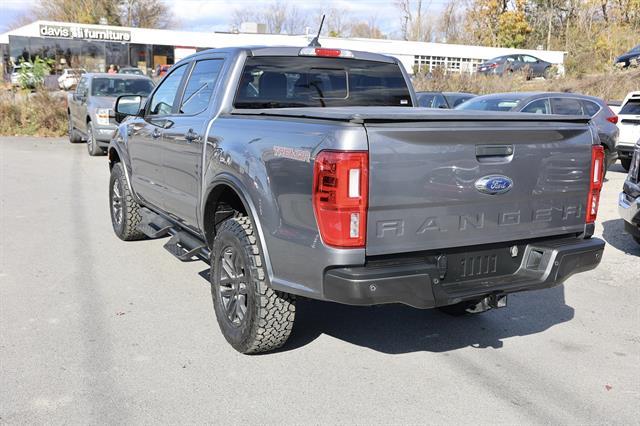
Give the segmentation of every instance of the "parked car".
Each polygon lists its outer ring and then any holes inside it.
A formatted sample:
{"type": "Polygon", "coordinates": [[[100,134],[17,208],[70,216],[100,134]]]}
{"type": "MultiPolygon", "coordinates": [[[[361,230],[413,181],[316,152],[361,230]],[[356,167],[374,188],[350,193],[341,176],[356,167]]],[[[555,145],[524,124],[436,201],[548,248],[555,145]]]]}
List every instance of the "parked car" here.
{"type": "MultiPolygon", "coordinates": [[[[23,67],[28,68],[26,69],[31,69],[31,64],[27,62],[21,63],[23,64],[14,65],[11,73],[10,80],[12,86],[19,86],[23,84],[20,79],[21,71],[23,67]]],[[[27,87],[34,87],[36,84],[35,78],[32,72],[28,71],[26,75],[27,81],[25,82],[27,87]]]]}
{"type": "Polygon", "coordinates": [[[530,55],[522,54],[513,54],[494,58],[478,65],[477,70],[478,73],[488,75],[502,75],[520,71],[525,71],[528,78],[542,77],[547,78],[553,77],[553,64],[530,55]]]}
{"type": "Polygon", "coordinates": [[[636,67],[640,65],[640,45],[638,45],[633,48],[615,59],[614,65],[625,68],[632,66],[636,66],[636,67]]]}
{"type": "Polygon", "coordinates": [[[640,138],[635,145],[634,154],[629,168],[629,172],[623,186],[623,190],[619,197],[619,212],[625,223],[625,231],[629,233],[639,245],[640,243],[640,138]]]}
{"type": "Polygon", "coordinates": [[[618,115],[622,105],[622,101],[607,101],[607,105],[611,110],[614,114],[618,115]]]}
{"type": "Polygon", "coordinates": [[[154,83],[149,78],[140,76],[121,74],[91,73],[84,73],[81,78],[74,92],[67,95],[68,115],[68,129],[70,142],[74,143],[86,141],[89,154],[93,156],[102,154],[108,145],[112,135],[117,126],[113,116],[113,109],[118,96],[130,94],[145,97],[154,89],[154,83]]]}
{"type": "Polygon", "coordinates": [[[618,116],[619,120],[617,124],[620,132],[617,148],[618,155],[621,161],[623,168],[628,171],[630,166],[635,142],[640,138],[640,91],[629,93],[622,103],[618,116]]]}
{"type": "Polygon", "coordinates": [[[119,69],[118,73],[121,74],[126,74],[139,75],[144,76],[145,74],[140,68],[134,67],[124,67],[119,69]]]}
{"type": "Polygon", "coordinates": [[[68,68],[63,70],[62,74],[57,78],[59,88],[62,90],[69,90],[76,87],[82,75],[86,74],[86,70],[82,69],[70,69],[68,68]]]}
{"type": "MultiPolygon", "coordinates": [[[[200,257],[209,261],[213,305],[222,334],[235,349],[245,354],[272,350],[285,343],[294,325],[296,296],[357,305],[401,303],[420,308],[442,307],[452,313],[478,312],[505,305],[508,293],[558,286],[572,274],[595,268],[603,257],[604,241],[592,237],[602,179],[603,150],[588,117],[516,114],[412,108],[417,102],[408,76],[397,59],[377,54],[315,47],[244,47],[201,51],[176,63],[144,104],[141,96],[121,96],[116,103],[116,115],[121,123],[109,146],[109,205],[114,233],[123,240],[172,235],[165,247],[181,261],[200,257]]],[[[112,270],[114,279],[128,279],[112,270]]]]}
{"type": "Polygon", "coordinates": [[[591,117],[598,131],[601,143],[605,150],[607,168],[618,159],[617,146],[620,131],[616,125],[619,118],[609,107],[606,102],[599,98],[585,95],[568,93],[526,92],[518,92],[516,93],[502,93],[480,96],[476,97],[461,105],[456,109],[468,110],[501,111],[521,112],[539,114],[583,115],[591,117]]]}
{"type": "Polygon", "coordinates": [[[416,92],[418,102],[418,106],[430,108],[451,109],[476,96],[475,94],[458,92],[416,92]]]}

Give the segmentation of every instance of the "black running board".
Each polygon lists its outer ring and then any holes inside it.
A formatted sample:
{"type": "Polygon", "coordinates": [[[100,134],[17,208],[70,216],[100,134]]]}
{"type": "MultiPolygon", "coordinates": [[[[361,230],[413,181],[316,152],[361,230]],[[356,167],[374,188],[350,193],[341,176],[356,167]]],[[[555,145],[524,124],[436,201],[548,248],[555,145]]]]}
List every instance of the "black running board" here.
{"type": "Polygon", "coordinates": [[[203,240],[184,230],[167,219],[152,211],[146,208],[140,209],[141,221],[137,228],[150,238],[159,238],[171,235],[170,239],[163,247],[181,261],[188,261],[200,259],[209,262],[210,251],[206,244],[203,240]]]}
{"type": "Polygon", "coordinates": [[[199,258],[206,260],[209,259],[210,252],[205,243],[199,239],[184,231],[176,231],[175,229],[171,229],[172,238],[164,245],[164,248],[181,261],[190,261],[199,258]]]}
{"type": "Polygon", "coordinates": [[[174,224],[152,211],[146,208],[140,208],[141,222],[136,227],[148,237],[153,239],[168,236],[170,229],[174,227],[174,224]]]}

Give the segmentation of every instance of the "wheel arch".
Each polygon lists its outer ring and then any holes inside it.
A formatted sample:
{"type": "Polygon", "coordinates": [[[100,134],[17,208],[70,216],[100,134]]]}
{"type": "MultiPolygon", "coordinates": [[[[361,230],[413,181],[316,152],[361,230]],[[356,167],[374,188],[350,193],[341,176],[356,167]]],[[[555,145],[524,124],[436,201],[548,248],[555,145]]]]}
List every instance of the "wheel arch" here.
{"type": "Polygon", "coordinates": [[[202,230],[204,234],[207,245],[211,248],[215,237],[217,226],[236,212],[239,212],[246,215],[250,218],[258,236],[258,241],[264,257],[267,273],[271,281],[272,276],[272,271],[270,259],[267,247],[265,242],[263,230],[258,212],[253,201],[239,179],[231,175],[226,174],[216,178],[214,182],[208,186],[207,190],[203,199],[201,216],[202,230]],[[231,207],[230,211],[225,207],[231,207]]]}

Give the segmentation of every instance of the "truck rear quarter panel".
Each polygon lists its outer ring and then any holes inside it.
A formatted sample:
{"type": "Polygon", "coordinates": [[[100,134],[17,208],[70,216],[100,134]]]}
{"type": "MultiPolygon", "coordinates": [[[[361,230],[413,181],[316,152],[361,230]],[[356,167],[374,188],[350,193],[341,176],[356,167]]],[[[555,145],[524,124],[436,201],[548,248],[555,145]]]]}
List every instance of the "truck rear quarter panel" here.
{"type": "Polygon", "coordinates": [[[231,175],[235,178],[248,204],[257,225],[271,283],[274,288],[298,294],[317,297],[322,294],[323,275],[326,268],[345,265],[364,264],[365,249],[339,250],[325,246],[320,238],[313,210],[312,201],[313,160],[319,151],[328,149],[345,150],[367,150],[367,140],[363,125],[330,122],[319,120],[235,115],[221,115],[214,123],[209,133],[205,155],[206,171],[204,177],[207,193],[231,175]]]}

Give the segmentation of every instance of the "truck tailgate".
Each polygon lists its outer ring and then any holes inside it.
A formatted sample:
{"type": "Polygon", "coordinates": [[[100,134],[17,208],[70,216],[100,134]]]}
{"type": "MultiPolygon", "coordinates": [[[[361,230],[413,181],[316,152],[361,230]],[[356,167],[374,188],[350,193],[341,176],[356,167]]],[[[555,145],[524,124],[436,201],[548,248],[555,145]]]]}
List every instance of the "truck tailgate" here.
{"type": "Polygon", "coordinates": [[[365,122],[369,143],[369,202],[366,253],[370,255],[440,249],[580,232],[584,230],[586,201],[589,187],[592,135],[585,122],[462,121],[365,122]]]}

